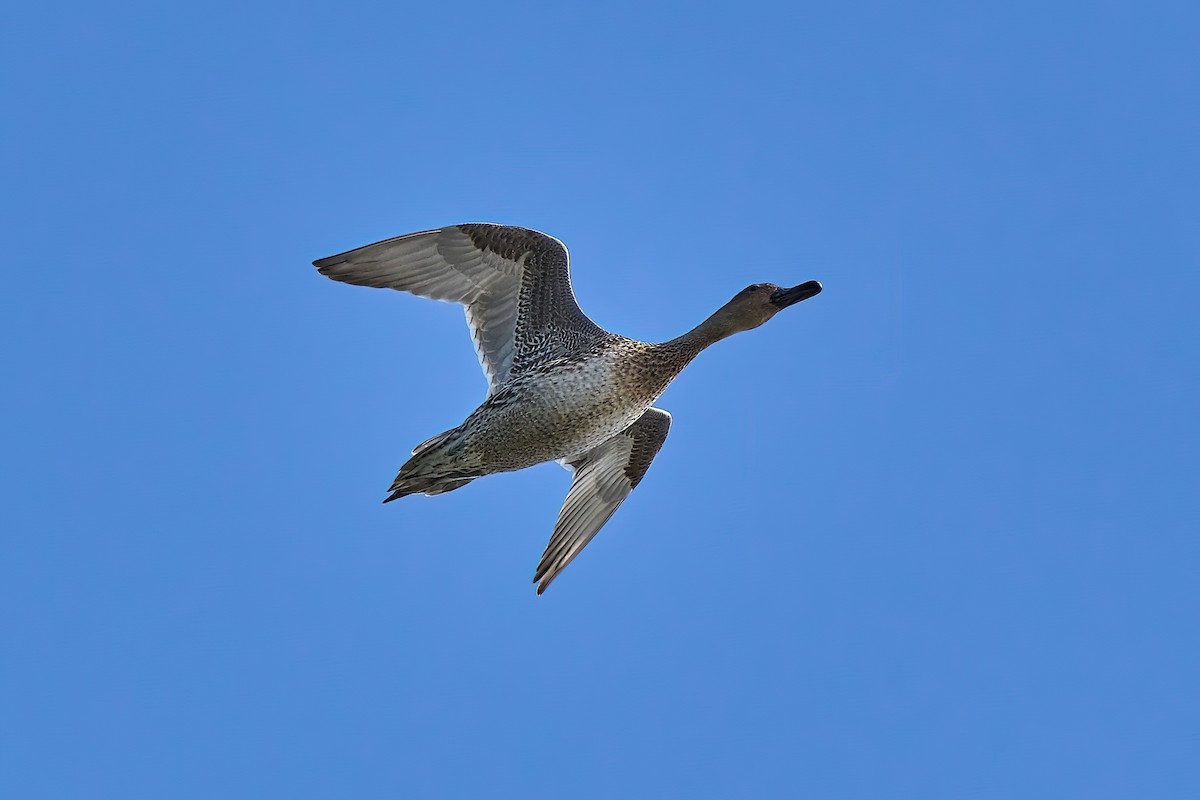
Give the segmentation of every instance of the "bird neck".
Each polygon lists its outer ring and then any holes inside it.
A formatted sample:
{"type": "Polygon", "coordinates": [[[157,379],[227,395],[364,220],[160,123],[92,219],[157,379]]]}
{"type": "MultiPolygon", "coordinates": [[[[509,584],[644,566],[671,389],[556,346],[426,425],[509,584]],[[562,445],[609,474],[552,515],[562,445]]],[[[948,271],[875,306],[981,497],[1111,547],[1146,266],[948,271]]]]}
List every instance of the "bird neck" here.
{"type": "Polygon", "coordinates": [[[729,315],[723,307],[694,328],[678,337],[662,344],[663,346],[684,355],[688,361],[694,358],[703,350],[713,344],[735,333],[738,329],[732,325],[729,315]]]}

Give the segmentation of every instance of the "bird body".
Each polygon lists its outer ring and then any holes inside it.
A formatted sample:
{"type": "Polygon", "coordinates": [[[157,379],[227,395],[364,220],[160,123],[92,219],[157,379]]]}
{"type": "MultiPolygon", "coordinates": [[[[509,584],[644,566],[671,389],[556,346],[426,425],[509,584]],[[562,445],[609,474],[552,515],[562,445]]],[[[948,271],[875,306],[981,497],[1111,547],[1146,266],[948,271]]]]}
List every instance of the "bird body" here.
{"type": "Polygon", "coordinates": [[[398,497],[425,489],[420,487],[425,480],[448,476],[458,479],[526,468],[549,461],[571,461],[636,423],[687,363],[677,358],[674,364],[661,347],[609,334],[578,351],[537,366],[511,379],[486,399],[467,419],[428,449],[417,449],[391,489],[398,497]]]}
{"type": "Polygon", "coordinates": [[[637,420],[653,403],[686,363],[671,364],[650,345],[610,334],[577,353],[553,360],[512,379],[498,392],[487,400],[467,419],[481,429],[479,444],[486,464],[499,470],[513,470],[581,454],[620,432],[637,420]]]}
{"type": "Polygon", "coordinates": [[[458,489],[478,477],[558,460],[575,474],[549,544],[535,574],[539,594],[584,547],[640,481],[666,438],[671,415],[652,405],[670,383],[705,347],[731,334],[759,326],[781,309],[821,291],[815,280],[790,289],[760,283],[747,288],[697,327],[668,343],[644,343],[606,331],[586,317],[576,303],[570,286],[567,249],[555,238],[529,229],[487,224],[466,224],[399,237],[315,262],[322,273],[342,282],[398,289],[423,296],[462,303],[489,386],[487,398],[462,424],[419,445],[398,473],[385,502],[416,493],[435,495],[458,489]]]}

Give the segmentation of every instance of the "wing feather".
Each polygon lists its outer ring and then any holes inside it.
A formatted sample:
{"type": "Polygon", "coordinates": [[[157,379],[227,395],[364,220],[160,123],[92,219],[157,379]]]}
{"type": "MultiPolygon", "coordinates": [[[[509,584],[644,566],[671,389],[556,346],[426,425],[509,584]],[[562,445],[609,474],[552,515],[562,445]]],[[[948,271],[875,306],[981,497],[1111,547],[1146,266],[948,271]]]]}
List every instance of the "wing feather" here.
{"type": "Polygon", "coordinates": [[[534,578],[538,594],[542,593],[558,575],[594,537],[641,480],[664,442],[670,426],[671,415],[662,409],[650,408],[629,428],[567,464],[574,470],[573,481],[560,513],[552,536],[539,562],[534,578]]]}
{"type": "Polygon", "coordinates": [[[568,251],[559,240],[538,231],[510,226],[470,223],[397,237],[313,262],[320,272],[332,279],[351,284],[406,291],[419,296],[463,304],[475,347],[492,393],[513,374],[546,360],[565,354],[603,333],[578,307],[570,284],[568,251]]]}

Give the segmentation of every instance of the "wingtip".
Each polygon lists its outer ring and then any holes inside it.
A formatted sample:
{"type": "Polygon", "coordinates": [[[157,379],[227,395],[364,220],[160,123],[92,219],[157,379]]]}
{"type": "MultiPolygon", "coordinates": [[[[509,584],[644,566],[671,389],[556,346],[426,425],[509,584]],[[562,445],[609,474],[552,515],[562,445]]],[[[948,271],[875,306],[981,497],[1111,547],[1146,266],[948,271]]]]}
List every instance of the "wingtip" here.
{"type": "Polygon", "coordinates": [[[315,260],[311,263],[321,274],[328,275],[331,269],[337,265],[346,262],[341,254],[315,260]]]}

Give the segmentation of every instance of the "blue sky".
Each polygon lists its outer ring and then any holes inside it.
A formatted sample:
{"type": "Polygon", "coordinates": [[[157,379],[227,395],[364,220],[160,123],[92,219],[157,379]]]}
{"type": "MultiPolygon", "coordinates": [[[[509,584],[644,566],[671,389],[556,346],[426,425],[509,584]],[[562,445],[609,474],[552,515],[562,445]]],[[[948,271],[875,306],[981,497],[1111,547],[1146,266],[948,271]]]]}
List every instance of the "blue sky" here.
{"type": "Polygon", "coordinates": [[[5,114],[0,155],[7,285],[0,297],[7,389],[0,397],[5,533],[0,539],[0,795],[16,798],[674,797],[1177,798],[1200,794],[1197,490],[1200,125],[1197,9],[1191,3],[851,2],[835,4],[371,5],[25,4],[0,29],[5,114]],[[557,465],[488,478],[447,496],[378,502],[412,445],[461,421],[485,387],[458,308],[322,279],[311,260],[404,232],[477,219],[538,227],[570,245],[580,304],[601,325],[650,341],[678,335],[749,283],[822,280],[825,293],[703,354],[659,402],[675,416],[670,438],[643,483],[584,554],[538,599],[529,581],[570,479],[557,465]]]}

